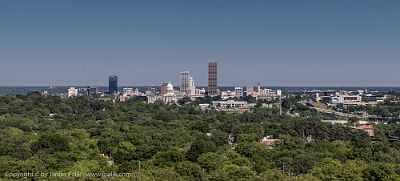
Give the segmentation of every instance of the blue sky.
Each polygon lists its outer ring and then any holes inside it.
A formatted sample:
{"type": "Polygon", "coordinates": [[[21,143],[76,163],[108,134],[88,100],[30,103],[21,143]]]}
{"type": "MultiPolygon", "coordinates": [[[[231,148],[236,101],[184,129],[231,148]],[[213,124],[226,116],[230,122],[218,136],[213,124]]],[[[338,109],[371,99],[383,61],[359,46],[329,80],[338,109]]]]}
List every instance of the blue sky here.
{"type": "Polygon", "coordinates": [[[0,0],[0,86],[23,85],[94,85],[101,86],[108,85],[108,76],[114,74],[119,76],[119,84],[132,86],[147,85],[159,85],[163,82],[171,81],[176,87],[179,83],[179,71],[189,70],[193,77],[196,85],[207,85],[207,64],[211,59],[218,62],[218,85],[255,85],[259,81],[264,86],[400,86],[400,1],[338,0],[323,1],[317,0],[288,1],[284,0],[253,0],[249,1],[223,0],[188,0],[166,1],[144,0],[140,1],[130,0],[125,1],[79,0],[0,0]]]}

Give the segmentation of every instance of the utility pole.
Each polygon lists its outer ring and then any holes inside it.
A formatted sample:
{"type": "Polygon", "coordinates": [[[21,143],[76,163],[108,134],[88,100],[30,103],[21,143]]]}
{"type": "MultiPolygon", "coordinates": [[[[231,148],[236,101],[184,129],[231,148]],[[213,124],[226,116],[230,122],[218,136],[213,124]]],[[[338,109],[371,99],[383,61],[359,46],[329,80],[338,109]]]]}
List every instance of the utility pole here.
{"type": "Polygon", "coordinates": [[[280,115],[282,115],[282,100],[280,95],[280,115]]]}

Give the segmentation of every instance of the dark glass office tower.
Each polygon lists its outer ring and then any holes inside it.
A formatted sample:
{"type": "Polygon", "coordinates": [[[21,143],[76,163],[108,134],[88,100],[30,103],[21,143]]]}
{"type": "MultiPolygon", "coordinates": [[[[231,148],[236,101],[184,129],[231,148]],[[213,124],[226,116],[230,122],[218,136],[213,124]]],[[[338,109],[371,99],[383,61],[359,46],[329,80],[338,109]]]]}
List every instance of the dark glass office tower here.
{"type": "Polygon", "coordinates": [[[208,95],[211,96],[216,96],[217,94],[217,62],[215,61],[210,61],[208,64],[208,95]]]}
{"type": "Polygon", "coordinates": [[[117,93],[118,91],[118,76],[114,75],[110,75],[112,76],[109,76],[109,94],[117,93]]]}

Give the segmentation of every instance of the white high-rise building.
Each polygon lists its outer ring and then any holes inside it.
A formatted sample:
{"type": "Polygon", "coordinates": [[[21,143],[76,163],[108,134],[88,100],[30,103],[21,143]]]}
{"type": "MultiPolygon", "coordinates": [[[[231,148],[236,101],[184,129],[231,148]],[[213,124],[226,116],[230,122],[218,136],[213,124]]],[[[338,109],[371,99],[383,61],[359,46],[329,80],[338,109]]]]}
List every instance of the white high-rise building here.
{"type": "Polygon", "coordinates": [[[77,89],[74,87],[70,87],[68,90],[68,97],[74,97],[78,96],[78,89],[77,89]]]}
{"type": "Polygon", "coordinates": [[[196,88],[194,84],[194,81],[192,77],[190,77],[189,82],[189,87],[188,94],[191,95],[195,95],[196,93],[196,88]]]}
{"type": "Polygon", "coordinates": [[[190,81],[191,75],[190,77],[189,71],[182,71],[184,72],[180,72],[180,91],[182,92],[189,93],[188,90],[189,92],[190,81]]]}

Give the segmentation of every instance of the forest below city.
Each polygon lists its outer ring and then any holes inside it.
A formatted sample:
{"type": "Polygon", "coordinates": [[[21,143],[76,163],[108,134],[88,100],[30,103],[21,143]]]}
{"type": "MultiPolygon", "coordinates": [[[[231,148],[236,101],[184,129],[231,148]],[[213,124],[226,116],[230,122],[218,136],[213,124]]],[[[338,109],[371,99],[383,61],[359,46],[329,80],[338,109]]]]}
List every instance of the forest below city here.
{"type": "Polygon", "coordinates": [[[0,180],[21,180],[21,178],[10,177],[7,173],[67,173],[71,172],[94,173],[130,173],[130,176],[108,177],[99,178],[86,176],[46,177],[37,176],[24,178],[26,180],[136,180],[144,181],[161,180],[181,181],[192,180],[198,181],[237,180],[247,181],[313,180],[400,180],[400,142],[388,142],[386,135],[400,136],[400,125],[395,123],[375,125],[375,137],[371,138],[365,131],[321,122],[321,117],[329,117],[298,103],[300,97],[285,98],[282,102],[283,112],[296,111],[301,116],[295,117],[288,114],[279,115],[279,107],[265,108],[257,106],[245,112],[228,112],[211,109],[206,111],[200,109],[196,101],[167,105],[160,101],[153,104],[148,104],[139,99],[131,99],[125,102],[101,101],[83,96],[65,99],[55,96],[43,96],[38,92],[31,92],[25,95],[0,96],[0,180]],[[279,140],[273,146],[260,143],[261,138],[269,136],[279,140]],[[233,138],[229,144],[229,137],[233,138]]]}

